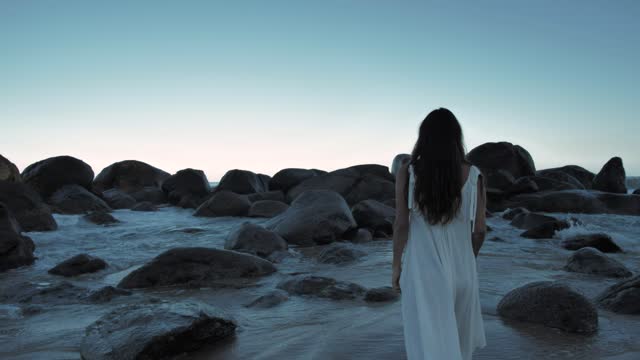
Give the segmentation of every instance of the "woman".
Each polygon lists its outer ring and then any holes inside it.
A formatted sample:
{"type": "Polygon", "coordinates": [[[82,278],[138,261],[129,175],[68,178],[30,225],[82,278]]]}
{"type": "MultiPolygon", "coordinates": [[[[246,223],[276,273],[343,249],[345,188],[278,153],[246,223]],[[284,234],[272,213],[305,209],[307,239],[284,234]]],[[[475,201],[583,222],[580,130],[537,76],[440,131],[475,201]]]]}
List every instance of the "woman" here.
{"type": "Polygon", "coordinates": [[[406,352],[409,360],[442,360],[471,359],[474,349],[485,347],[486,343],[479,299],[478,280],[476,269],[476,258],[484,240],[485,230],[485,205],[486,201],[484,181],[479,169],[466,161],[462,130],[455,116],[447,109],[441,108],[431,112],[421,124],[418,139],[408,162],[403,163],[396,176],[396,219],[394,225],[394,239],[392,284],[394,289],[401,291],[402,313],[406,352]]]}

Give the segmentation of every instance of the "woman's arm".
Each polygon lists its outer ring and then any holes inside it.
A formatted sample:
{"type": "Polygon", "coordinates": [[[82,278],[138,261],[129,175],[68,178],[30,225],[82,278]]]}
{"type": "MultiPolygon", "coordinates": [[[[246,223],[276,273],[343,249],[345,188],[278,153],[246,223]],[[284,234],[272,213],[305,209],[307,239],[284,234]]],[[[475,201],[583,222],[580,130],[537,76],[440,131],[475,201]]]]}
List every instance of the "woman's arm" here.
{"type": "Polygon", "coordinates": [[[408,174],[408,162],[404,162],[400,167],[396,176],[395,190],[396,210],[396,214],[393,229],[393,270],[401,270],[402,255],[407,241],[409,221],[409,212],[407,198],[408,174]]]}
{"type": "Polygon", "coordinates": [[[480,174],[479,180],[477,184],[478,188],[477,195],[477,205],[474,228],[472,231],[472,241],[473,251],[476,258],[484,241],[486,232],[486,194],[484,182],[484,177],[480,174]]]}

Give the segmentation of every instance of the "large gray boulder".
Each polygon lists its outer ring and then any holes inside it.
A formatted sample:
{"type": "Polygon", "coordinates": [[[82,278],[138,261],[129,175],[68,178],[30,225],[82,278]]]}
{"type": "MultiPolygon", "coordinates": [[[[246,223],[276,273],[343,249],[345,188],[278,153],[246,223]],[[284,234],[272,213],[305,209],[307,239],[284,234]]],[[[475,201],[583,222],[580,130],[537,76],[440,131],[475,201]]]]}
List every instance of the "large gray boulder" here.
{"type": "Polygon", "coordinates": [[[626,173],[623,164],[622,159],[618,157],[613,157],[607,162],[593,180],[593,189],[613,193],[627,194],[626,181],[626,173]]]}
{"type": "Polygon", "coordinates": [[[0,272],[26,265],[32,264],[35,259],[33,253],[35,246],[33,242],[29,237],[21,235],[21,228],[18,222],[14,217],[9,208],[4,204],[0,202],[0,272]]]}
{"type": "Polygon", "coordinates": [[[531,176],[535,175],[536,170],[534,162],[529,153],[523,147],[506,142],[489,142],[475,148],[468,153],[468,160],[479,168],[487,177],[488,187],[497,188],[503,190],[507,189],[508,182],[502,181],[502,177],[493,177],[502,170],[509,174],[515,179],[525,176],[531,176]]]}
{"type": "Polygon", "coordinates": [[[604,308],[617,313],[628,314],[640,314],[640,275],[636,275],[628,279],[623,280],[609,287],[596,297],[597,303],[604,308]]]}
{"type": "Polygon", "coordinates": [[[255,255],[265,258],[269,257],[273,253],[277,251],[286,251],[288,247],[287,242],[275,232],[268,230],[258,225],[249,222],[245,222],[229,233],[224,245],[225,249],[249,253],[255,255]]]}
{"type": "Polygon", "coordinates": [[[549,173],[555,173],[551,176],[552,178],[557,177],[557,172],[562,172],[571,176],[576,179],[582,184],[585,189],[591,189],[592,187],[595,174],[579,166],[575,165],[565,165],[567,166],[560,167],[541,170],[537,171],[537,175],[542,176],[548,176],[549,173]]]}
{"type": "Polygon", "coordinates": [[[223,311],[205,304],[188,301],[182,302],[150,303],[121,306],[101,316],[96,322],[87,327],[80,346],[80,356],[86,360],[113,360],[168,359],[214,344],[234,334],[237,325],[235,320],[223,311]]]}
{"type": "Polygon", "coordinates": [[[239,194],[249,194],[259,192],[264,192],[269,190],[268,184],[270,179],[267,175],[255,173],[247,170],[234,169],[228,171],[221,179],[215,191],[220,191],[224,190],[233,192],[239,194]]]}
{"type": "Polygon", "coordinates": [[[515,196],[508,201],[507,207],[524,207],[531,211],[544,212],[569,213],[609,214],[630,215],[640,215],[640,196],[581,190],[563,190],[561,191],[549,191],[530,194],[523,194],[515,196]]]}
{"type": "Polygon", "coordinates": [[[135,160],[124,160],[108,166],[99,173],[94,180],[93,185],[95,190],[100,193],[111,188],[116,188],[130,194],[139,191],[146,187],[154,187],[160,189],[163,181],[172,175],[164,171],[143,162],[135,160]]]}
{"type": "Polygon", "coordinates": [[[0,154],[0,181],[18,182],[22,181],[20,173],[16,165],[6,158],[0,154]]]}
{"type": "Polygon", "coordinates": [[[22,231],[48,231],[57,229],[57,224],[52,215],[50,207],[44,203],[40,195],[30,187],[20,182],[0,181],[0,202],[4,203],[11,211],[20,225],[22,231]]]}
{"type": "Polygon", "coordinates": [[[202,170],[197,170],[189,168],[180,171],[164,180],[162,184],[162,190],[166,193],[169,203],[185,208],[197,208],[205,199],[208,195],[211,189],[210,185],[206,176],[202,170]]]}
{"type": "Polygon", "coordinates": [[[66,185],[77,185],[89,190],[91,186],[94,177],[94,173],[91,167],[86,163],[76,158],[69,156],[57,156],[42,160],[30,165],[23,170],[22,175],[23,182],[29,185],[45,199],[50,196],[56,191],[66,185]]]}
{"type": "Polygon", "coordinates": [[[616,260],[606,255],[597,249],[590,247],[585,247],[576,251],[570,256],[564,268],[566,271],[610,277],[628,277],[632,275],[631,271],[623,264],[616,260]]]}
{"type": "Polygon", "coordinates": [[[578,250],[585,247],[592,247],[606,253],[615,252],[624,252],[613,240],[609,235],[602,233],[592,233],[590,234],[579,234],[566,238],[562,241],[561,246],[569,250],[578,250]]]}
{"type": "Polygon", "coordinates": [[[338,300],[354,299],[361,298],[366,291],[366,288],[352,282],[340,281],[327,277],[308,275],[296,275],[289,279],[281,281],[276,287],[286,291],[292,295],[310,296],[338,300]]]}
{"type": "Polygon", "coordinates": [[[239,217],[247,216],[252,203],[247,198],[247,196],[235,193],[227,190],[215,192],[211,197],[197,208],[193,216],[208,217],[235,216],[239,217]]]}
{"type": "Polygon", "coordinates": [[[133,197],[126,193],[120,190],[116,189],[110,189],[103,192],[101,197],[107,204],[107,205],[113,209],[129,209],[135,205],[137,201],[133,197]]]}
{"type": "Polygon", "coordinates": [[[138,190],[130,192],[130,196],[136,200],[136,202],[150,202],[157,205],[167,203],[167,198],[164,192],[161,188],[153,186],[146,186],[138,190]]]}
{"type": "Polygon", "coordinates": [[[280,214],[287,210],[289,207],[289,205],[285,203],[280,201],[270,200],[260,200],[252,203],[250,208],[248,212],[248,217],[262,217],[271,218],[280,214]]]}
{"type": "Polygon", "coordinates": [[[355,220],[358,225],[358,227],[371,229],[374,234],[377,231],[382,231],[390,235],[393,231],[393,226],[395,219],[395,209],[375,200],[365,200],[358,203],[352,207],[352,213],[355,220]]]}
{"type": "Polygon", "coordinates": [[[559,282],[545,281],[535,281],[512,290],[503,297],[497,306],[497,311],[500,316],[511,320],[536,323],[573,333],[592,334],[598,330],[598,317],[597,310],[588,299],[565,284],[559,282]]]}
{"type": "Polygon", "coordinates": [[[314,169],[287,168],[279,171],[270,179],[268,186],[270,190],[279,190],[286,192],[293,187],[305,180],[312,177],[326,173],[326,172],[320,170],[314,169]]]}
{"type": "Polygon", "coordinates": [[[308,190],[298,196],[287,210],[265,223],[266,228],[274,231],[284,238],[290,244],[308,246],[318,244],[326,244],[341,239],[343,234],[357,225],[345,200],[337,192],[328,190],[308,190]]]}
{"type": "Polygon", "coordinates": [[[56,275],[60,275],[66,277],[71,277],[87,273],[91,273],[99,271],[107,267],[107,263],[102,259],[85,254],[80,254],[67,259],[49,270],[48,273],[56,275]]]}
{"type": "Polygon", "coordinates": [[[273,273],[277,270],[272,263],[259,257],[237,251],[199,247],[184,247],[171,249],[162,253],[146,264],[127,275],[117,286],[124,288],[145,288],[178,285],[188,287],[245,286],[256,278],[273,273]]]}
{"type": "Polygon", "coordinates": [[[62,214],[83,214],[94,211],[110,211],[110,208],[103,200],[79,185],[65,185],[54,192],[48,200],[54,212],[62,214]]]}

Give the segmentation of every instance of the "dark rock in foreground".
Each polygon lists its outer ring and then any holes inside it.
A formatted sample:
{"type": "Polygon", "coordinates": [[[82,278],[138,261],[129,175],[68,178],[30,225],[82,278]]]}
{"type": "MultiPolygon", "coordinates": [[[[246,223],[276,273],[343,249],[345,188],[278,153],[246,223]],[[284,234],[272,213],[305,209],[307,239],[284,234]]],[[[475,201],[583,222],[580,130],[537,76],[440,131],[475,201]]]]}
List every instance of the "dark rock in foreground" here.
{"type": "Polygon", "coordinates": [[[101,225],[106,225],[118,223],[119,221],[106,211],[96,211],[85,215],[81,218],[94,224],[101,225]]]}
{"type": "Polygon", "coordinates": [[[497,306],[497,311],[500,316],[513,320],[536,323],[574,333],[587,334],[594,334],[598,328],[598,317],[597,310],[587,298],[564,284],[550,281],[536,281],[512,290],[503,297],[497,306]]]}
{"type": "Polygon", "coordinates": [[[535,213],[526,212],[518,215],[514,217],[510,224],[515,227],[526,230],[532,229],[540,226],[546,223],[551,222],[555,222],[558,220],[553,217],[541,214],[535,213]]]}
{"type": "Polygon", "coordinates": [[[77,185],[65,185],[53,193],[53,195],[46,201],[51,205],[54,212],[64,214],[84,214],[93,211],[111,211],[110,207],[101,199],[81,186],[77,185]]]}
{"type": "Polygon", "coordinates": [[[105,202],[113,209],[129,209],[136,204],[136,199],[122,191],[117,189],[110,189],[102,192],[102,197],[105,202]]]}
{"type": "Polygon", "coordinates": [[[565,270],[573,272],[611,277],[628,277],[632,275],[628,268],[618,261],[609,257],[597,249],[590,247],[584,247],[572,254],[569,258],[567,263],[564,267],[565,270]]]}
{"type": "Polygon", "coordinates": [[[286,291],[279,289],[274,289],[266,294],[261,296],[257,298],[251,302],[245,305],[245,307],[266,308],[270,308],[275,306],[289,299],[288,293],[286,291]]]}
{"type": "Polygon", "coordinates": [[[6,158],[0,154],[0,181],[17,182],[21,182],[22,180],[21,175],[16,165],[14,164],[6,158]]]}
{"type": "Polygon", "coordinates": [[[123,296],[128,296],[132,294],[132,292],[127,290],[122,289],[111,286],[106,286],[89,294],[87,298],[90,302],[95,303],[105,303],[110,301],[116,297],[123,296]]]}
{"type": "Polygon", "coordinates": [[[368,302],[384,302],[391,301],[395,300],[399,298],[399,293],[395,290],[388,286],[384,286],[386,287],[372,288],[367,290],[364,296],[364,300],[368,302]]]}
{"type": "Polygon", "coordinates": [[[274,232],[257,225],[247,222],[245,222],[229,234],[225,242],[225,249],[234,250],[248,253],[265,258],[277,251],[286,251],[288,247],[287,242],[280,236],[274,232]]]}
{"type": "Polygon", "coordinates": [[[274,231],[284,238],[288,243],[306,246],[330,243],[340,239],[345,232],[356,227],[356,223],[347,204],[340,194],[329,190],[309,190],[299,195],[287,210],[266,223],[265,227],[274,231]]]}
{"type": "Polygon", "coordinates": [[[102,170],[96,177],[93,182],[94,189],[100,193],[112,188],[120,189],[126,193],[132,193],[141,190],[146,187],[154,187],[160,189],[163,181],[171,175],[168,173],[143,162],[135,160],[124,160],[113,164],[102,170]]]}
{"type": "Polygon", "coordinates": [[[536,239],[551,239],[557,231],[560,231],[568,228],[571,226],[569,222],[562,220],[554,221],[545,222],[538,226],[532,228],[522,233],[521,236],[525,238],[536,239]]]}
{"type": "Polygon", "coordinates": [[[626,173],[623,164],[622,159],[618,157],[614,157],[607,162],[593,180],[593,189],[607,192],[625,194],[627,193],[626,182],[626,173]]]}
{"type": "Polygon", "coordinates": [[[624,252],[613,240],[609,235],[602,233],[595,233],[593,234],[583,234],[570,237],[562,241],[561,246],[569,250],[577,250],[586,247],[592,247],[606,253],[615,252],[624,252]]]}
{"type": "Polygon", "coordinates": [[[640,275],[637,275],[629,279],[621,281],[609,287],[596,297],[598,304],[604,308],[617,313],[628,314],[640,314],[640,275]]]}
{"type": "Polygon", "coordinates": [[[245,195],[241,195],[230,191],[222,190],[217,192],[195,210],[194,216],[209,217],[232,216],[247,216],[251,205],[251,203],[245,195]]]}
{"type": "Polygon", "coordinates": [[[318,256],[318,260],[320,263],[333,264],[344,264],[351,263],[366,255],[364,251],[353,247],[353,246],[342,243],[334,243],[329,245],[321,251],[318,256]]]}
{"type": "Polygon", "coordinates": [[[143,201],[138,203],[131,208],[132,211],[149,212],[153,212],[158,210],[158,208],[154,203],[147,201],[143,201]]]}
{"type": "Polygon", "coordinates": [[[21,228],[17,221],[13,216],[11,212],[5,204],[0,203],[0,272],[26,265],[32,264],[35,260],[33,253],[35,249],[35,245],[29,237],[21,235],[21,228]]]}
{"type": "Polygon", "coordinates": [[[253,217],[262,217],[271,218],[280,214],[287,210],[289,207],[289,205],[285,203],[280,201],[270,200],[259,200],[252,203],[250,208],[248,212],[248,216],[253,217]]]}
{"type": "Polygon", "coordinates": [[[277,288],[282,289],[293,295],[306,295],[337,300],[350,299],[355,299],[360,297],[365,293],[366,289],[359,285],[354,283],[336,280],[332,278],[309,275],[297,275],[292,278],[283,281],[278,284],[277,288]]]}
{"type": "Polygon", "coordinates": [[[372,232],[368,229],[362,228],[353,229],[343,234],[343,239],[355,243],[360,243],[369,242],[373,240],[373,236],[372,232]]]}
{"type": "Polygon", "coordinates": [[[180,171],[164,180],[162,184],[162,189],[166,194],[170,204],[179,206],[185,208],[197,208],[205,199],[208,195],[211,189],[207,178],[203,171],[189,168],[180,171]]]}
{"type": "Polygon", "coordinates": [[[44,203],[40,195],[28,186],[23,183],[18,182],[0,181],[0,202],[4,203],[9,209],[20,225],[22,231],[48,231],[57,229],[57,224],[52,216],[50,207],[44,203]]]}
{"type": "Polygon", "coordinates": [[[244,286],[248,280],[273,273],[277,270],[272,263],[259,257],[235,251],[200,247],[176,248],[163,252],[148,263],[127,275],[117,286],[123,288],[145,288],[178,285],[189,287],[224,286],[244,286]]]}
{"type": "Polygon", "coordinates": [[[91,189],[91,185],[94,177],[94,172],[88,164],[76,158],[69,156],[57,156],[42,160],[30,165],[23,170],[22,175],[23,182],[30,186],[45,199],[64,186],[69,185],[76,185],[86,189],[91,189]]]}
{"type": "Polygon", "coordinates": [[[512,220],[517,216],[521,214],[529,213],[530,212],[526,209],[521,207],[517,207],[517,208],[510,209],[505,212],[502,216],[503,219],[508,220],[512,220]]]}
{"type": "Polygon", "coordinates": [[[213,344],[234,334],[237,326],[235,320],[225,313],[205,304],[192,302],[141,304],[122,306],[105,314],[87,328],[80,346],[80,353],[83,359],[92,360],[168,359],[213,344]]]}
{"type": "Polygon", "coordinates": [[[267,175],[255,173],[247,170],[234,169],[226,172],[224,176],[221,178],[219,183],[215,190],[216,191],[222,191],[224,190],[233,192],[239,194],[249,194],[259,192],[265,192],[269,190],[268,184],[270,179],[267,175]]]}
{"type": "Polygon", "coordinates": [[[75,276],[86,273],[91,273],[99,271],[107,267],[107,263],[102,259],[85,254],[79,254],[62,262],[49,270],[48,273],[68,277],[75,276]]]}

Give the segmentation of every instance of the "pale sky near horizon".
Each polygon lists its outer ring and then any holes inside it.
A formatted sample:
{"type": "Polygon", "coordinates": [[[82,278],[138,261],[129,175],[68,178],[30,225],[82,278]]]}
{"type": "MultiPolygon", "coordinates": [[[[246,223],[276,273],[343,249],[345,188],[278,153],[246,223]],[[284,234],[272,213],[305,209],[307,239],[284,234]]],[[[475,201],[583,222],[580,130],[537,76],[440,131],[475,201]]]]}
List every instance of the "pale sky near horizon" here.
{"type": "Polygon", "coordinates": [[[640,99],[640,1],[509,1],[455,2],[349,0],[301,1],[66,1],[0,0],[0,122],[2,131],[0,152],[22,169],[34,162],[55,155],[73,155],[90,164],[96,173],[113,162],[128,159],[142,160],[171,173],[186,167],[202,169],[215,182],[229,169],[240,168],[271,175],[283,167],[334,169],[362,163],[389,164],[396,154],[412,150],[419,124],[429,111],[440,106],[453,110],[463,126],[468,150],[487,141],[509,141],[527,148],[539,169],[575,163],[595,172],[612,156],[622,156],[628,175],[640,175],[640,157],[637,141],[640,131],[636,105],[640,99]]]}

